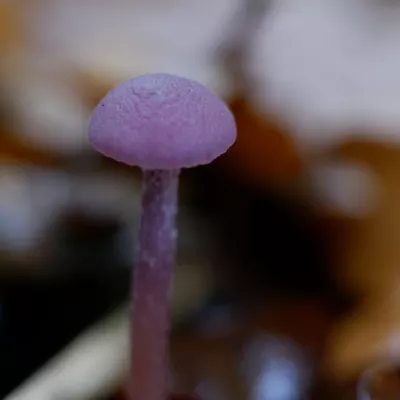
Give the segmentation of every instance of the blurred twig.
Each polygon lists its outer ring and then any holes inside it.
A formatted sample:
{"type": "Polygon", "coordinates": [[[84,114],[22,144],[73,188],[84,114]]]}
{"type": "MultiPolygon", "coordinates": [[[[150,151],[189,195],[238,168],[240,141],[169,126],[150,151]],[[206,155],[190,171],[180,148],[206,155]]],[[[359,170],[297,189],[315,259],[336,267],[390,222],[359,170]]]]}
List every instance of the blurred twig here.
{"type": "Polygon", "coordinates": [[[245,71],[245,64],[250,46],[249,46],[260,25],[263,20],[265,15],[268,10],[269,0],[243,0],[242,5],[239,9],[237,17],[233,21],[230,34],[228,36],[228,40],[223,47],[222,54],[222,61],[227,71],[229,71],[234,86],[237,94],[242,94],[246,92],[251,85],[245,71]]]}

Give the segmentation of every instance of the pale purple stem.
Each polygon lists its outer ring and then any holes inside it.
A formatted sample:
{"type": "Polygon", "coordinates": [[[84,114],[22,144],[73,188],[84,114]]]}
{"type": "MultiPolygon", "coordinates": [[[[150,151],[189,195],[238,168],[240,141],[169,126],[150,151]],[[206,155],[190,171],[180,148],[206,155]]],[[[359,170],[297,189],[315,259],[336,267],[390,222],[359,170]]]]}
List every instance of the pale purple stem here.
{"type": "Polygon", "coordinates": [[[162,170],[143,171],[142,215],[139,236],[139,252],[134,274],[132,302],[131,355],[131,400],[165,400],[168,394],[167,379],[168,351],[168,339],[170,327],[170,294],[175,256],[177,229],[176,231],[177,198],[179,170],[166,171],[162,170]]]}

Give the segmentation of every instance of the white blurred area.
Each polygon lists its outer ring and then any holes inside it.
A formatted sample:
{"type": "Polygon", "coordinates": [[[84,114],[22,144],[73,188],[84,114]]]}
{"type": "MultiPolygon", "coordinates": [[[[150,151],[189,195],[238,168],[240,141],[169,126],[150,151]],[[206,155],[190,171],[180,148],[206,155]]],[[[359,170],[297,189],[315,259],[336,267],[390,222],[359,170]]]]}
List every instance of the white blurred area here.
{"type": "Polygon", "coordinates": [[[310,201],[313,202],[315,207],[323,209],[330,213],[343,215],[354,218],[362,218],[371,215],[378,209],[380,201],[380,192],[379,177],[374,173],[373,169],[365,165],[338,160],[334,161],[328,161],[318,164],[318,163],[310,170],[310,184],[311,196],[310,201]]]}
{"type": "Polygon", "coordinates": [[[60,218],[71,210],[79,211],[86,215],[94,217],[109,217],[114,218],[130,230],[140,210],[140,182],[130,176],[118,175],[106,172],[77,174],[67,171],[48,169],[38,166],[22,166],[18,164],[7,163],[0,166],[0,234],[0,254],[12,259],[24,259],[36,249],[40,252],[45,248],[51,247],[54,242],[53,236],[60,218]]]}
{"type": "Polygon", "coordinates": [[[231,84],[217,63],[216,51],[224,37],[227,28],[241,0],[208,0],[200,2],[193,0],[110,0],[106,1],[88,0],[18,0],[21,8],[17,10],[25,37],[3,77],[7,97],[11,100],[16,130],[35,146],[69,155],[86,149],[85,129],[93,104],[87,101],[88,93],[99,91],[100,96],[116,83],[140,74],[152,72],[168,72],[195,79],[207,85],[223,96],[229,95],[231,84]]]}
{"type": "Polygon", "coordinates": [[[308,393],[312,368],[312,360],[307,357],[297,344],[293,343],[290,339],[284,337],[264,335],[256,338],[251,342],[247,346],[243,351],[242,371],[250,382],[249,387],[253,389],[249,397],[255,400],[299,400],[305,396],[308,397],[308,393]]]}
{"type": "Polygon", "coordinates": [[[247,62],[247,70],[254,84],[249,95],[259,111],[268,114],[274,113],[288,125],[298,145],[306,154],[324,152],[357,134],[364,138],[394,143],[398,143],[400,136],[400,77],[398,73],[400,66],[400,3],[396,1],[356,0],[272,0],[262,25],[252,43],[247,62]]]}

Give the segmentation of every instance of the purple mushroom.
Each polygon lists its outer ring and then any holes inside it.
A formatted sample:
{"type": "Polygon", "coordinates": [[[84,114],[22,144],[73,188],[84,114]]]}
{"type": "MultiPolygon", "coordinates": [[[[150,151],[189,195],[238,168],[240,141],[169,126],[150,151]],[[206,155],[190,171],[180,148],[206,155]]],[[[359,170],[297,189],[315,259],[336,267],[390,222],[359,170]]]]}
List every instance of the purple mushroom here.
{"type": "Polygon", "coordinates": [[[139,247],[133,282],[131,345],[131,374],[130,391],[132,400],[165,400],[167,396],[167,345],[170,322],[169,313],[169,299],[175,255],[177,234],[176,225],[178,180],[180,169],[209,163],[226,151],[235,142],[236,130],[234,118],[228,108],[216,95],[200,84],[188,79],[166,74],[148,74],[127,81],[115,87],[102,99],[93,112],[89,127],[89,138],[95,149],[104,155],[131,166],[139,166],[143,171],[142,215],[139,236],[139,247]]]}

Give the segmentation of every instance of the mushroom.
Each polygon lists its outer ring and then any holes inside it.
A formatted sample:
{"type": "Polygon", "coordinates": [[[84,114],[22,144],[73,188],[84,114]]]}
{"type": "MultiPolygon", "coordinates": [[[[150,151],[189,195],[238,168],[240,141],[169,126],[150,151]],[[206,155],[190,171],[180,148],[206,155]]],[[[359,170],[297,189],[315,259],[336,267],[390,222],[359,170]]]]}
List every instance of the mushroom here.
{"type": "Polygon", "coordinates": [[[94,110],[89,126],[89,137],[94,148],[104,155],[131,166],[139,166],[143,171],[142,215],[139,236],[139,248],[133,282],[131,346],[131,371],[130,394],[132,399],[160,400],[167,398],[167,335],[169,328],[169,296],[173,266],[175,261],[177,198],[178,180],[180,169],[209,163],[226,151],[234,143],[236,136],[235,121],[229,109],[217,96],[202,85],[191,80],[167,74],[146,74],[117,85],[103,98],[94,110]]]}

